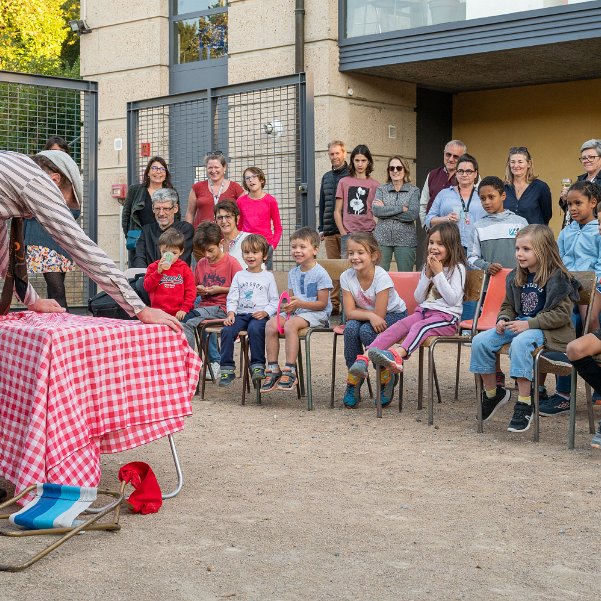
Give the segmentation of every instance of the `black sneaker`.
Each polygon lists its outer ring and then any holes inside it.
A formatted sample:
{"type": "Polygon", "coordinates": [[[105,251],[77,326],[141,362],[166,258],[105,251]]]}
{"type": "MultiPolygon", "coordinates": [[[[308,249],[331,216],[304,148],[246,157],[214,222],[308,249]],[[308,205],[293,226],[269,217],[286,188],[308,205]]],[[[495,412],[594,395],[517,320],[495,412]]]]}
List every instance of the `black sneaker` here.
{"type": "Polygon", "coordinates": [[[482,417],[483,421],[486,421],[492,417],[500,407],[504,406],[508,401],[511,395],[510,391],[497,385],[495,397],[489,399],[484,391],[482,393],[482,398],[481,402],[482,406],[482,417]]]}
{"type": "Polygon", "coordinates": [[[542,416],[552,416],[562,414],[570,411],[570,400],[557,393],[546,399],[540,401],[539,406],[539,414],[542,416]]]}
{"type": "Polygon", "coordinates": [[[532,404],[531,405],[517,401],[515,405],[513,415],[508,428],[508,432],[523,432],[529,429],[532,419],[534,408],[532,404]]]}

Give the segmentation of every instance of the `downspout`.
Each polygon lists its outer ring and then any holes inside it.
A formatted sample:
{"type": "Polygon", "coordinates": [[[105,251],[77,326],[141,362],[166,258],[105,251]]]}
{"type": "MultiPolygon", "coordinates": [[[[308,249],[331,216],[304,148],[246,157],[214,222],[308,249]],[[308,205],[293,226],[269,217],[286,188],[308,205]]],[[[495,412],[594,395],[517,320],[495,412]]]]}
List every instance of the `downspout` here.
{"type": "Polygon", "coordinates": [[[300,73],[304,71],[304,56],[305,34],[305,15],[304,0],[296,0],[295,17],[295,73],[300,73]]]}

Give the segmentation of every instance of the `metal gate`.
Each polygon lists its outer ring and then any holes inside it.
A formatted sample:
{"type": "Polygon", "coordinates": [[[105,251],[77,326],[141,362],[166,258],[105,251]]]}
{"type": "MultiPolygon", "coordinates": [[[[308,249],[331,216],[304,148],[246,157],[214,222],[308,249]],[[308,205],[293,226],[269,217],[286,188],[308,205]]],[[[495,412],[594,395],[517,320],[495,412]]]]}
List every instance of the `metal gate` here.
{"type": "Polygon", "coordinates": [[[267,181],[265,190],[278,200],[284,233],[274,256],[274,267],[281,270],[290,266],[289,235],[301,225],[315,226],[313,100],[312,85],[305,73],[292,76],[277,78],[128,103],[128,180],[130,184],[138,183],[150,156],[160,155],[168,162],[173,183],[179,194],[183,215],[192,185],[206,176],[203,160],[208,151],[222,150],[228,161],[228,177],[241,183],[243,170],[251,166],[258,166],[265,172],[267,181]]]}
{"type": "MultiPolygon", "coordinates": [[[[9,150],[31,155],[42,150],[49,136],[58,135],[69,143],[72,156],[82,172],[84,187],[84,195],[80,224],[92,240],[97,240],[97,83],[85,81],[0,71],[0,150],[9,150]]],[[[65,284],[69,307],[87,307],[87,299],[95,293],[95,285],[78,269],[67,274],[65,284]]],[[[46,297],[46,287],[42,274],[31,276],[31,282],[40,296],[46,297]]]]}

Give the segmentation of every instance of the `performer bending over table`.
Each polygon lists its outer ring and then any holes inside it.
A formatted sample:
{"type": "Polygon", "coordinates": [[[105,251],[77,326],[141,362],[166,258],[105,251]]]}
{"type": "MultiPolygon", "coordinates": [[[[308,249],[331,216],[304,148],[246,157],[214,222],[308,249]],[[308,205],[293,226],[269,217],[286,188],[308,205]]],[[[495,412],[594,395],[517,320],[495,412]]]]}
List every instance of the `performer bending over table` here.
{"type": "MultiPolygon", "coordinates": [[[[55,241],[66,249],[83,272],[111,296],[131,316],[135,315],[143,323],[168,325],[174,332],[182,328],[176,318],[160,310],[147,307],[132,289],[124,275],[106,254],[87,236],[74,219],[59,188],[45,172],[28,157],[20,153],[0,151],[0,277],[5,279],[9,262],[9,247],[6,221],[12,218],[34,217],[45,228],[55,241]]],[[[41,299],[29,283],[24,294],[26,280],[19,282],[16,275],[15,288],[20,299],[31,311],[44,312],[62,312],[66,311],[54,299],[41,299]]],[[[43,154],[52,161],[52,152],[60,154],[59,164],[64,164],[67,155],[59,151],[50,151],[43,154]]],[[[70,179],[62,173],[61,186],[69,193],[70,179]]],[[[68,170],[78,169],[74,161],[68,156],[68,170]]],[[[6,491],[0,487],[0,502],[6,495],[6,491]]],[[[58,173],[63,172],[57,167],[58,173]]]]}

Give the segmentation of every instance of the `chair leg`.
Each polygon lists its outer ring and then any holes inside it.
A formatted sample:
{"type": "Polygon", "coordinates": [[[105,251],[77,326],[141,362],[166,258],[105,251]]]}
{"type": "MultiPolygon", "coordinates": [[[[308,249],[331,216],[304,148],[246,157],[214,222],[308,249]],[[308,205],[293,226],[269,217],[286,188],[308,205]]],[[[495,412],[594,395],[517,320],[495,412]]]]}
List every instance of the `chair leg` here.
{"type": "Polygon", "coordinates": [[[374,395],[371,380],[369,374],[370,373],[367,373],[366,378],[368,390],[370,397],[371,401],[372,400],[374,399],[374,395]]]}
{"type": "Polygon", "coordinates": [[[455,385],[455,389],[454,402],[458,402],[459,379],[460,363],[461,356],[462,342],[457,345],[458,350],[457,355],[456,370],[455,385]]]}
{"type": "Polygon", "coordinates": [[[434,347],[430,346],[428,349],[428,417],[428,425],[433,425],[434,389],[434,372],[433,353],[434,347]]]}
{"type": "MultiPolygon", "coordinates": [[[[205,396],[206,380],[206,376],[207,368],[209,363],[208,359],[209,335],[203,337],[202,335],[200,336],[202,347],[202,352],[201,356],[203,360],[201,374],[201,385],[200,400],[204,402],[205,396]]],[[[215,382],[214,378],[212,377],[213,382],[215,382]]],[[[212,369],[210,372],[212,376],[212,369]]]]}
{"type": "Polygon", "coordinates": [[[574,367],[572,370],[571,390],[570,401],[569,425],[568,436],[568,449],[574,449],[575,445],[575,436],[576,414],[576,406],[577,384],[577,372],[574,367]]]}
{"type": "Polygon", "coordinates": [[[332,373],[331,378],[330,401],[330,408],[334,408],[334,395],[336,376],[336,359],[337,343],[338,335],[334,332],[333,341],[333,347],[331,369],[332,373]]]}
{"type": "Polygon", "coordinates": [[[246,339],[242,338],[239,343],[242,345],[243,355],[243,374],[242,376],[243,380],[242,385],[243,387],[241,404],[245,406],[245,401],[247,390],[250,392],[250,388],[248,383],[249,375],[249,364],[248,347],[246,339]]]}
{"type": "Polygon", "coordinates": [[[423,351],[423,347],[419,347],[419,351],[418,372],[418,402],[417,407],[420,411],[423,407],[423,351]]]}
{"type": "Polygon", "coordinates": [[[382,418],[381,390],[381,386],[379,385],[381,374],[381,368],[378,364],[376,367],[376,408],[377,418],[382,418]]]}
{"type": "Polygon", "coordinates": [[[403,402],[404,374],[403,370],[399,375],[399,413],[402,412],[403,402]]]}
{"type": "Polygon", "coordinates": [[[298,366],[297,372],[299,376],[298,380],[300,387],[300,394],[304,397],[306,393],[305,389],[304,372],[303,357],[300,342],[299,340],[298,366]]]}
{"type": "Polygon", "coordinates": [[[306,379],[307,401],[307,410],[312,412],[313,408],[312,383],[311,378],[311,361],[310,344],[311,332],[309,331],[305,337],[305,347],[306,369],[306,379]]]}
{"type": "Polygon", "coordinates": [[[539,365],[539,354],[537,354],[534,360],[534,380],[533,384],[534,392],[533,396],[532,401],[534,405],[534,410],[533,415],[534,423],[533,442],[539,442],[540,428],[539,401],[539,388],[538,388],[540,379],[538,363],[539,365]]]}
{"type": "Polygon", "coordinates": [[[437,397],[437,401],[439,405],[442,401],[441,400],[441,396],[438,378],[436,368],[436,366],[433,360],[433,349],[432,351],[431,358],[433,362],[432,368],[433,374],[434,384],[436,389],[437,397]]]}
{"type": "Polygon", "coordinates": [[[481,400],[482,396],[482,382],[481,377],[478,373],[474,374],[475,380],[476,393],[477,413],[477,423],[478,421],[477,432],[479,433],[483,433],[483,425],[482,404],[481,400]]]}

